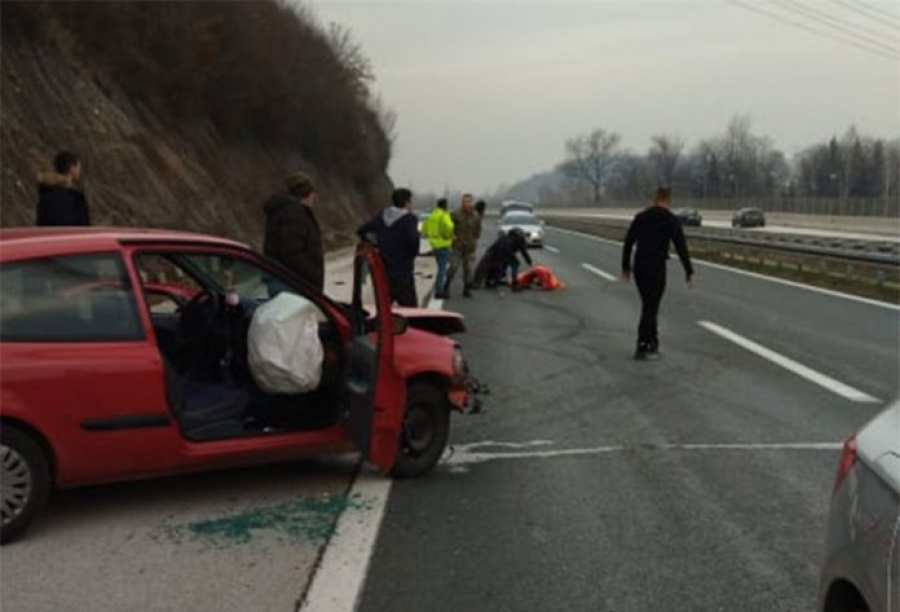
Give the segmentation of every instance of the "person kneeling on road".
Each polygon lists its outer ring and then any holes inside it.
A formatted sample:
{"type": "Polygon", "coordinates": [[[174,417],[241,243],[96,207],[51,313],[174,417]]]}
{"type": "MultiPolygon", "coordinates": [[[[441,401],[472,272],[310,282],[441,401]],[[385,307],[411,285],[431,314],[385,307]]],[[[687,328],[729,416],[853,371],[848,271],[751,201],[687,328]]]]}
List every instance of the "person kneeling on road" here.
{"type": "Polygon", "coordinates": [[[518,279],[520,264],[517,254],[521,254],[529,266],[534,264],[527,250],[527,243],[524,233],[519,229],[513,229],[507,234],[498,238],[486,251],[476,267],[473,284],[477,288],[483,284],[489,288],[495,287],[501,283],[505,274],[509,271],[510,284],[514,292],[520,290],[518,279]]]}

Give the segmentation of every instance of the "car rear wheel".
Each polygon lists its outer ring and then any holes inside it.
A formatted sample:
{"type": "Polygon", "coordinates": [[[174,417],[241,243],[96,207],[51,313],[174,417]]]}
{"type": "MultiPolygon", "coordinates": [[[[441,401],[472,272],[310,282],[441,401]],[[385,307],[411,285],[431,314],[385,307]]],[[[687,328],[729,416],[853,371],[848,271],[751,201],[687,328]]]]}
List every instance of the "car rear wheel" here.
{"type": "Polygon", "coordinates": [[[7,543],[13,540],[23,532],[31,521],[44,507],[49,497],[51,480],[49,462],[45,452],[33,437],[14,427],[4,426],[0,435],[0,462],[2,462],[2,512],[0,512],[0,543],[7,543]]]}
{"type": "Polygon", "coordinates": [[[407,392],[407,401],[400,441],[400,447],[391,475],[400,478],[408,478],[421,476],[429,472],[441,457],[446,446],[449,433],[449,421],[450,413],[445,393],[438,387],[432,384],[417,383],[410,386],[407,392]]]}

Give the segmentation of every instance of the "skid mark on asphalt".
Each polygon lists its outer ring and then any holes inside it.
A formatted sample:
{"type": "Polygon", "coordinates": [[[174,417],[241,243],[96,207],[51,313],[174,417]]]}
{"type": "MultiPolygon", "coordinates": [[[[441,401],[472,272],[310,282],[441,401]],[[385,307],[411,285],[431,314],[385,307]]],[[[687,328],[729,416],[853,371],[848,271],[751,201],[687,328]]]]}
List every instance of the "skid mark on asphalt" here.
{"type": "Polygon", "coordinates": [[[325,495],[252,508],[244,512],[223,517],[164,527],[165,536],[177,544],[198,543],[219,548],[234,545],[247,544],[263,532],[268,532],[289,540],[318,543],[325,542],[332,534],[337,517],[347,510],[371,510],[373,504],[359,495],[325,495]]]}
{"type": "Polygon", "coordinates": [[[842,447],[842,442],[772,443],[723,443],[647,444],[615,445],[580,448],[527,450],[531,447],[552,445],[552,441],[536,440],[531,442],[507,443],[487,441],[452,446],[441,463],[451,472],[467,472],[465,466],[498,460],[529,459],[546,459],[585,456],[594,456],[617,453],[638,452],[682,451],[687,452],[742,452],[765,451],[839,451],[842,447]],[[512,448],[512,452],[495,452],[478,450],[484,448],[512,448]]]}
{"type": "Polygon", "coordinates": [[[881,403],[878,399],[804,365],[717,324],[707,321],[699,321],[698,324],[709,331],[807,380],[851,401],[859,403],[881,403]]]}

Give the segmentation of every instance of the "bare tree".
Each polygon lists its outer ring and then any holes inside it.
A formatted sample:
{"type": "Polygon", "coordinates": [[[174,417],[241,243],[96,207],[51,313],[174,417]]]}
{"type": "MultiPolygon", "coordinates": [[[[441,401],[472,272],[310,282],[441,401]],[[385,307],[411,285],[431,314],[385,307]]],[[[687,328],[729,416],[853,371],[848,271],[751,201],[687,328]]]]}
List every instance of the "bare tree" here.
{"type": "Polygon", "coordinates": [[[647,156],[654,169],[657,181],[663,186],[672,186],[674,173],[685,144],[680,137],[660,134],[652,137],[652,143],[647,156]]]}
{"type": "Polygon", "coordinates": [[[592,191],[592,203],[599,204],[601,193],[617,155],[621,135],[613,132],[608,132],[600,127],[588,133],[569,139],[566,143],[567,160],[561,166],[562,171],[569,177],[589,184],[592,191]]]}

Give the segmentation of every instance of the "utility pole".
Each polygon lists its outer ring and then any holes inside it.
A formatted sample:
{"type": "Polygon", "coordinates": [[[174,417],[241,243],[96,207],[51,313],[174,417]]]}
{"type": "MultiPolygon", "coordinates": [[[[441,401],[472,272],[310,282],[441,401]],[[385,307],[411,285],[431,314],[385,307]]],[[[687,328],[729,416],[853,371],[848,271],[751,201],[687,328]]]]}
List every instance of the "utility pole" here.
{"type": "Polygon", "coordinates": [[[890,200],[889,194],[890,176],[889,177],[890,169],[890,165],[889,161],[890,155],[886,154],[883,157],[883,193],[884,207],[883,216],[886,218],[890,216],[889,206],[890,200]]]}

